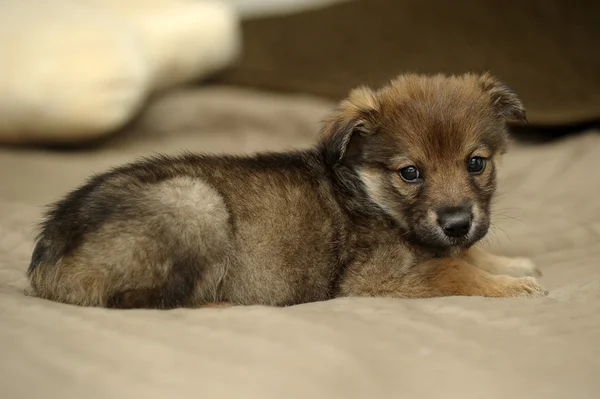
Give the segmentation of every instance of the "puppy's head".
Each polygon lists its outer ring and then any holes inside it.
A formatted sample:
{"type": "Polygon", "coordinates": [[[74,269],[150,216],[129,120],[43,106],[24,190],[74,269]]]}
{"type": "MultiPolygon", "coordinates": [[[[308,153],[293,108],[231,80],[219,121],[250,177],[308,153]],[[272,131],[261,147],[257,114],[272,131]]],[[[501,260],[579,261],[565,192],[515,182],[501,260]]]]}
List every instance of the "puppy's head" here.
{"type": "Polygon", "coordinates": [[[496,185],[496,170],[499,157],[505,151],[507,143],[506,120],[525,120],[525,110],[521,101],[512,91],[489,74],[479,75],[468,74],[454,77],[410,75],[401,76],[382,89],[374,91],[364,87],[354,90],[324,126],[321,146],[330,165],[344,179],[354,179],[346,186],[355,187],[367,196],[365,204],[385,213],[396,221],[410,240],[426,247],[442,249],[465,248],[482,238],[487,232],[490,222],[490,204],[496,185]]]}

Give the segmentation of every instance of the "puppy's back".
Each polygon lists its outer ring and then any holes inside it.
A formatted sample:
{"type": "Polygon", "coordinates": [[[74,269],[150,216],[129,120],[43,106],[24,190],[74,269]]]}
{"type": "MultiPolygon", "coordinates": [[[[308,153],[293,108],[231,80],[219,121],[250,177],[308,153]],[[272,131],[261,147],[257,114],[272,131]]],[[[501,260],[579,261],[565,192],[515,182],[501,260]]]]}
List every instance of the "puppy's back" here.
{"type": "MultiPolygon", "coordinates": [[[[125,166],[94,178],[51,208],[42,226],[28,273],[35,293],[43,297],[73,304],[99,306],[172,308],[222,300],[238,301],[242,298],[267,296],[275,302],[293,302],[289,295],[297,295],[296,283],[307,278],[306,273],[290,273],[291,280],[273,285],[273,292],[260,291],[254,282],[283,273],[283,268],[315,260],[313,256],[330,257],[329,247],[322,242],[323,235],[332,236],[332,231],[320,231],[316,240],[312,224],[319,219],[323,223],[323,183],[315,178],[311,157],[304,153],[286,156],[265,155],[253,158],[186,156],[175,158],[160,157],[125,166]],[[287,237],[317,245],[317,250],[306,255],[300,242],[291,242],[287,237]],[[228,269],[231,278],[224,282],[228,269]]],[[[330,271],[313,274],[315,290],[326,290],[330,271]]]]}

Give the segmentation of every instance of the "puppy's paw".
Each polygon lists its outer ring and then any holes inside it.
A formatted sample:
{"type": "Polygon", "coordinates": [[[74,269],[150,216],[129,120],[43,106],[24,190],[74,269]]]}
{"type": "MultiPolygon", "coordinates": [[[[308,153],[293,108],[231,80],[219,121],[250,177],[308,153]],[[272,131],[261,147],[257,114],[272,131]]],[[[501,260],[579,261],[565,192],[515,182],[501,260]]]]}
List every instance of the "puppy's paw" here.
{"type": "Polygon", "coordinates": [[[525,277],[515,278],[509,277],[509,279],[506,290],[507,296],[519,296],[538,297],[547,296],[548,292],[540,286],[536,279],[532,277],[525,277]]]}
{"type": "Polygon", "coordinates": [[[25,296],[37,297],[37,294],[35,290],[30,286],[28,286],[24,288],[23,292],[25,296]]]}
{"type": "Polygon", "coordinates": [[[509,262],[507,266],[507,274],[516,277],[538,277],[542,276],[542,273],[530,259],[522,257],[517,257],[515,258],[510,258],[509,262]]]}

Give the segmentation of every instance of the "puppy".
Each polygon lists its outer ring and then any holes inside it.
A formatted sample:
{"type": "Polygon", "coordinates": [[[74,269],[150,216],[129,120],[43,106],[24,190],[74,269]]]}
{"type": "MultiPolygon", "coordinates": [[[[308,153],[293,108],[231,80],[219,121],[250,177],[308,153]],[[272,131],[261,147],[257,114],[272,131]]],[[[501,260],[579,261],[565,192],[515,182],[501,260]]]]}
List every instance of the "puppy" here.
{"type": "Polygon", "coordinates": [[[536,270],[528,260],[512,260],[488,254],[472,246],[486,235],[490,224],[490,207],[496,185],[497,162],[507,147],[506,120],[525,120],[524,105],[514,93],[489,74],[457,76],[402,75],[378,91],[363,87],[354,90],[325,123],[319,142],[310,150],[285,153],[267,153],[249,157],[190,155],[151,158],[117,168],[93,178],[53,206],[43,222],[27,274],[36,296],[70,304],[122,308],[163,308],[212,306],[220,304],[284,306],[345,296],[376,296],[415,298],[458,295],[498,297],[546,295],[532,275],[536,270]]]}

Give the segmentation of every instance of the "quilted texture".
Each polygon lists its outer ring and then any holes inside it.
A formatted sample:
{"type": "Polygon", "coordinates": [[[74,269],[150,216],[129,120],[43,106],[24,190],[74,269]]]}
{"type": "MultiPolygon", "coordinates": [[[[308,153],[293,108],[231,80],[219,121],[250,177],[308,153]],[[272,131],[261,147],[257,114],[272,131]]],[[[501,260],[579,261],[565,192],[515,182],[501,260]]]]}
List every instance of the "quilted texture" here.
{"type": "Polygon", "coordinates": [[[176,153],[182,150],[214,152],[245,152],[310,145],[330,104],[303,97],[280,97],[230,89],[214,88],[178,91],[155,102],[136,125],[98,150],[63,152],[0,149],[0,391],[5,398],[201,398],[427,398],[503,398],[585,399],[598,398],[600,361],[600,204],[597,199],[600,188],[600,175],[594,172],[600,152],[600,134],[593,132],[546,145],[515,145],[504,160],[494,228],[486,243],[498,254],[532,256],[543,272],[542,284],[551,291],[549,297],[541,299],[440,298],[425,300],[360,299],[349,298],[286,308],[249,307],[245,308],[161,311],[140,310],[126,311],[73,307],[24,296],[24,275],[32,247],[32,229],[46,204],[82,182],[89,174],[152,152],[176,153]]]}

